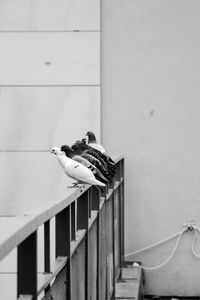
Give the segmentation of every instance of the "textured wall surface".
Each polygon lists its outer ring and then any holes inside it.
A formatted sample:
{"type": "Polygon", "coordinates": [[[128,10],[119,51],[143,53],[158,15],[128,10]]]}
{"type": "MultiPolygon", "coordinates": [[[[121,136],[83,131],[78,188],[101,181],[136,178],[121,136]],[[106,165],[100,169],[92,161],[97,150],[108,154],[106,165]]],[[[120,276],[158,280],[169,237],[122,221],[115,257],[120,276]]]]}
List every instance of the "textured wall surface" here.
{"type": "MultiPolygon", "coordinates": [[[[94,130],[100,137],[100,40],[99,36],[100,8],[99,1],[84,0],[80,1],[21,1],[16,6],[15,1],[2,1],[0,3],[1,16],[0,27],[0,144],[0,150],[9,149],[23,150],[38,149],[49,149],[56,145],[60,146],[65,143],[71,144],[76,140],[82,138],[88,130],[94,130]],[[26,21],[31,26],[25,27],[26,21]]],[[[1,205],[0,214],[14,214],[26,210],[43,201],[64,195],[65,183],[66,179],[58,167],[56,159],[48,153],[6,153],[0,152],[1,183],[0,192],[1,205]]]]}
{"type": "MultiPolygon", "coordinates": [[[[199,83],[200,73],[200,2],[195,0],[143,0],[125,1],[121,0],[109,1],[103,0],[102,15],[102,112],[102,132],[103,142],[110,153],[116,154],[124,152],[126,159],[126,214],[125,218],[126,250],[127,254],[161,240],[175,233],[181,229],[182,224],[190,220],[195,220],[198,226],[200,225],[200,154],[200,87],[199,83]]],[[[191,296],[200,295],[200,261],[191,255],[191,245],[194,232],[188,232],[183,238],[173,259],[164,268],[150,272],[146,270],[146,290],[147,294],[166,295],[183,295],[191,296]]],[[[142,261],[144,266],[155,266],[164,261],[170,254],[175,244],[175,240],[133,257],[142,261]]],[[[198,241],[196,245],[200,250],[198,241]]]]}
{"type": "Polygon", "coordinates": [[[100,26],[100,1],[98,0],[49,0],[18,0],[17,2],[14,0],[0,0],[0,7],[1,14],[0,23],[0,30],[7,31],[53,31],[60,30],[58,31],[75,30],[88,30],[92,31],[99,30],[100,26]]]}
{"type": "MultiPolygon", "coordinates": [[[[19,150],[48,150],[55,146],[66,144],[71,145],[74,141],[83,137],[88,130],[93,130],[100,138],[100,0],[55,0],[22,0],[18,1],[10,0],[0,0],[0,170],[0,217],[20,215],[46,202],[54,201],[65,198],[68,184],[72,182],[66,177],[57,160],[50,152],[24,153],[19,150]],[[19,151],[11,153],[2,150],[14,150],[19,151]]],[[[9,273],[7,275],[0,273],[0,282],[1,298],[7,300],[16,299],[16,275],[9,273]]],[[[12,272],[16,271],[16,251],[10,253],[0,265],[1,272],[12,272]]],[[[38,270],[43,272],[42,228],[39,232],[39,251],[38,270]]],[[[51,238],[51,260],[55,259],[54,238],[51,238]]],[[[52,219],[51,235],[54,236],[54,228],[52,219]]]]}
{"type": "MultiPolygon", "coordinates": [[[[33,149],[44,150],[52,149],[53,146],[60,146],[63,144],[67,144],[71,145],[76,139],[83,137],[89,128],[94,128],[97,133],[100,129],[99,119],[100,113],[100,97],[99,87],[86,86],[82,87],[74,87],[2,87],[0,99],[0,150],[4,149],[29,150],[33,149]]],[[[41,202],[53,200],[58,197],[64,198],[67,186],[67,178],[60,167],[55,156],[49,153],[20,153],[0,152],[0,166],[1,170],[0,177],[0,192],[1,198],[0,215],[20,213],[41,203],[41,202]]]]}
{"type": "Polygon", "coordinates": [[[0,84],[3,85],[99,85],[99,32],[81,32],[50,32],[46,33],[42,32],[27,33],[21,32],[13,33],[1,33],[0,62],[1,67],[0,72],[0,84]]]}

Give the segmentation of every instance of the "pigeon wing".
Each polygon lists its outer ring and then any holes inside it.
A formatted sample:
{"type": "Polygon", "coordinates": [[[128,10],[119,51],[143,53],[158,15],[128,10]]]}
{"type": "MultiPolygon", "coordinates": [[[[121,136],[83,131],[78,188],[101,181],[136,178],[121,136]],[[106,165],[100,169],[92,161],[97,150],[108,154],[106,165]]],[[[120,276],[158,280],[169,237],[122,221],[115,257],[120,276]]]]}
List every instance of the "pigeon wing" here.
{"type": "Polygon", "coordinates": [[[91,171],[87,168],[78,162],[71,160],[73,161],[64,168],[63,168],[66,174],[67,175],[72,178],[79,181],[90,184],[97,185],[105,186],[105,184],[104,184],[99,181],[95,179],[95,177],[91,171]]]}
{"type": "Polygon", "coordinates": [[[106,152],[104,147],[100,144],[96,143],[89,143],[89,147],[90,146],[95,149],[101,152],[101,153],[105,153],[106,152]]]}
{"type": "Polygon", "coordinates": [[[74,161],[78,162],[88,168],[88,166],[89,168],[91,164],[90,163],[87,159],[84,158],[79,155],[75,155],[73,158],[74,161]]]}

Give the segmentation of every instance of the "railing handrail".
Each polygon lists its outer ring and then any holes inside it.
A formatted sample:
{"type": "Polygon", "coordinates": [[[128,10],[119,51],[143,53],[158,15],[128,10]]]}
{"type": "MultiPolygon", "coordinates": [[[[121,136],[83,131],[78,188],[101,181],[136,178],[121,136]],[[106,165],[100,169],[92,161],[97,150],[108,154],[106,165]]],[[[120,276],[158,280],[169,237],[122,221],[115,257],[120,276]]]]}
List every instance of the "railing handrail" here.
{"type": "MultiPolygon", "coordinates": [[[[54,217],[66,207],[68,206],[84,193],[84,192],[90,188],[90,185],[85,185],[81,188],[77,188],[73,190],[69,189],[67,191],[68,195],[62,200],[58,200],[53,202],[43,204],[35,209],[28,211],[22,215],[12,216],[8,217],[0,216],[0,259],[1,260],[12,250],[16,247],[24,240],[36,230],[39,226],[43,224],[47,221],[54,217]]],[[[121,155],[114,159],[115,163],[119,162],[125,156],[121,155]]]]}

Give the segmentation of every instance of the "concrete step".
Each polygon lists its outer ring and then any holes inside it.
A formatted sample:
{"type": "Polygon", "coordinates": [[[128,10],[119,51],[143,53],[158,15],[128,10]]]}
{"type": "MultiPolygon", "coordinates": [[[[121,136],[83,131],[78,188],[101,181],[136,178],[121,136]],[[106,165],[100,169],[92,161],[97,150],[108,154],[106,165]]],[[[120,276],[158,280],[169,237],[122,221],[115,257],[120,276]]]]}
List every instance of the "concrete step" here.
{"type": "Polygon", "coordinates": [[[125,262],[124,266],[121,270],[121,275],[119,279],[116,284],[115,291],[115,299],[118,300],[132,299],[137,300],[141,300],[144,298],[143,285],[144,280],[143,279],[143,273],[141,269],[137,267],[133,267],[133,262],[125,262]]]}

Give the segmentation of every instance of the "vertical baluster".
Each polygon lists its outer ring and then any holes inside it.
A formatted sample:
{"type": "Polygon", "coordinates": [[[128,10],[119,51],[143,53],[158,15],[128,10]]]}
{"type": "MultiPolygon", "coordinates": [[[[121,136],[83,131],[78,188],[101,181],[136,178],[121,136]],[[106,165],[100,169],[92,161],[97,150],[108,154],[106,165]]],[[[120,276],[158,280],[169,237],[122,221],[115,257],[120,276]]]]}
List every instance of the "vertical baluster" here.
{"type": "Polygon", "coordinates": [[[20,244],[17,249],[17,296],[22,295],[31,295],[34,297],[31,299],[36,300],[37,298],[37,231],[35,231],[20,244]]]}
{"type": "Polygon", "coordinates": [[[125,182],[124,171],[124,158],[121,163],[122,167],[122,176],[123,180],[122,185],[122,251],[123,263],[124,261],[124,186],[125,182]]]}
{"type": "Polygon", "coordinates": [[[106,214],[105,218],[105,222],[106,238],[106,300],[108,300],[110,298],[109,291],[109,280],[110,280],[108,267],[109,263],[109,198],[108,200],[106,196],[105,205],[105,214],[106,214]]]}
{"type": "MultiPolygon", "coordinates": [[[[46,273],[50,273],[50,222],[49,220],[44,223],[44,272],[46,273]]],[[[50,285],[48,285],[45,289],[45,293],[47,293],[50,287],[50,285]]]]}
{"type": "Polygon", "coordinates": [[[101,195],[100,190],[96,187],[92,186],[91,190],[92,198],[92,209],[95,210],[99,211],[100,203],[100,199],[101,195]]]}
{"type": "Polygon", "coordinates": [[[89,258],[88,235],[89,217],[89,194],[88,190],[80,196],[77,200],[77,229],[86,229],[86,272],[85,276],[86,280],[85,293],[85,298],[86,300],[90,300],[88,291],[89,291],[88,273],[89,265],[89,258]]]}
{"type": "Polygon", "coordinates": [[[71,207],[69,206],[66,208],[58,214],[56,216],[56,257],[61,256],[66,256],[68,257],[67,268],[67,299],[70,300],[71,298],[71,207]]]}
{"type": "Polygon", "coordinates": [[[92,209],[98,211],[97,222],[97,241],[96,239],[97,245],[97,300],[99,300],[100,291],[100,287],[101,288],[99,283],[100,281],[100,266],[99,268],[100,260],[100,250],[101,252],[100,245],[100,224],[99,219],[100,203],[100,199],[101,195],[100,190],[96,187],[93,186],[91,189],[92,193],[92,209]]]}
{"type": "Polygon", "coordinates": [[[89,218],[91,218],[92,203],[92,189],[91,187],[88,191],[89,201],[89,218]]]}
{"type": "Polygon", "coordinates": [[[88,231],[88,227],[89,211],[89,194],[88,190],[80,196],[77,200],[77,229],[86,229],[86,231],[88,231]]]}
{"type": "Polygon", "coordinates": [[[74,201],[71,205],[71,238],[72,240],[76,240],[76,233],[77,225],[76,221],[77,223],[76,218],[76,201],[74,201]]]}
{"type": "Polygon", "coordinates": [[[113,236],[112,242],[113,258],[113,291],[112,295],[115,299],[115,279],[116,275],[115,268],[115,209],[114,205],[115,195],[114,189],[113,192],[112,197],[110,201],[113,201],[111,202],[112,206],[112,238],[113,236]]]}
{"type": "Polygon", "coordinates": [[[120,178],[122,178],[122,181],[119,188],[120,188],[119,192],[120,198],[120,203],[119,207],[120,209],[119,213],[120,219],[120,267],[124,266],[123,265],[124,259],[124,160],[123,158],[120,162],[120,178]]]}

